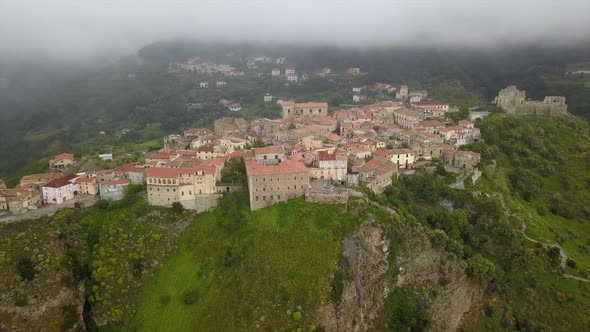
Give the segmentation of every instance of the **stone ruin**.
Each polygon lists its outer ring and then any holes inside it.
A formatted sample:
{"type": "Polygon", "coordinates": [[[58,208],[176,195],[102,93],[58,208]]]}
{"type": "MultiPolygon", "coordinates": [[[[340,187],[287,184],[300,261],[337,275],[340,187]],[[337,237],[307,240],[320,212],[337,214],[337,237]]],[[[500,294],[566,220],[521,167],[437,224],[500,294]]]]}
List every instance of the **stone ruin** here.
{"type": "Polygon", "coordinates": [[[547,115],[554,116],[568,113],[567,112],[567,106],[565,97],[561,96],[545,96],[544,101],[526,100],[526,92],[518,90],[516,86],[512,85],[499,91],[498,96],[494,99],[493,104],[505,110],[507,114],[520,115],[547,115]]]}

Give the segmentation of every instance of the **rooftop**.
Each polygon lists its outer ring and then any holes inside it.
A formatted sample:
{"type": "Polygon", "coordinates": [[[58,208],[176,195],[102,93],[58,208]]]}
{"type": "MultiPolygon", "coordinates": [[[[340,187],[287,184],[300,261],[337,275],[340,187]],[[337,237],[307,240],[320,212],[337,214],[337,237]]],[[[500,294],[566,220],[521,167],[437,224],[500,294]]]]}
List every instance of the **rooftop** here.
{"type": "Polygon", "coordinates": [[[70,153],[62,153],[56,156],[52,159],[53,161],[70,160],[74,160],[74,155],[70,153]]]}
{"type": "Polygon", "coordinates": [[[267,147],[254,148],[254,154],[256,155],[269,154],[284,154],[285,152],[283,146],[265,146],[267,147]]]}
{"type": "Polygon", "coordinates": [[[47,183],[44,187],[56,188],[60,188],[65,186],[71,183],[73,179],[77,178],[77,176],[75,175],[67,175],[60,178],[51,181],[47,183]]]}
{"type": "Polygon", "coordinates": [[[253,160],[247,160],[246,163],[246,167],[247,175],[250,176],[278,175],[283,174],[293,174],[308,173],[307,167],[302,163],[297,161],[287,160],[282,162],[277,165],[262,165],[253,160]]]}

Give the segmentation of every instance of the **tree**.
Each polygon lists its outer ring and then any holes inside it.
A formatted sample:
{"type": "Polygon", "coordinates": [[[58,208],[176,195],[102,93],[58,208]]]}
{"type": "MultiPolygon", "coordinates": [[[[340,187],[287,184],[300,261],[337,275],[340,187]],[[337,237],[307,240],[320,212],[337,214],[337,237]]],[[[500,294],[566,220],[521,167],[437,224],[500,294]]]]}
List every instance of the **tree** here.
{"type": "Polygon", "coordinates": [[[182,213],[184,210],[184,208],[180,202],[173,202],[171,207],[174,212],[178,214],[182,213]]]}
{"type": "Polygon", "coordinates": [[[23,280],[30,281],[32,281],[35,277],[37,273],[36,268],[35,270],[35,265],[30,258],[26,257],[22,257],[24,258],[19,259],[16,266],[17,272],[23,280]]]}
{"type": "Polygon", "coordinates": [[[484,284],[488,282],[492,278],[496,271],[494,263],[488,260],[479,254],[467,259],[467,274],[472,277],[479,281],[480,283],[484,284]]]}

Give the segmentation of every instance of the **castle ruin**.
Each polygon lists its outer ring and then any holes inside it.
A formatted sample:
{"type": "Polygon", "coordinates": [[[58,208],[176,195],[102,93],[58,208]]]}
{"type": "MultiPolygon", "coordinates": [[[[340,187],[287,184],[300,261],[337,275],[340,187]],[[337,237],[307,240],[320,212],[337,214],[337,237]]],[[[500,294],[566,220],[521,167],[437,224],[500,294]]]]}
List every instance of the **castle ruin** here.
{"type": "Polygon", "coordinates": [[[567,106],[565,97],[561,96],[545,96],[544,101],[526,100],[526,92],[518,90],[516,86],[512,85],[499,91],[498,95],[492,103],[503,109],[509,114],[520,115],[549,115],[554,116],[567,113],[567,106]]]}

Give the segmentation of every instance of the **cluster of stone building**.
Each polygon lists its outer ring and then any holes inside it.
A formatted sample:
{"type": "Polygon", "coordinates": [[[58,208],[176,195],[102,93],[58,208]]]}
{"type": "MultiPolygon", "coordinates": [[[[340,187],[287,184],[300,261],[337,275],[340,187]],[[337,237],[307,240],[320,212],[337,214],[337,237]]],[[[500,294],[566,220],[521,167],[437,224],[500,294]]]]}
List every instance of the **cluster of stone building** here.
{"type": "Polygon", "coordinates": [[[506,111],[506,113],[514,115],[548,115],[553,116],[567,114],[567,109],[566,98],[562,96],[545,96],[543,101],[538,101],[527,99],[525,91],[518,90],[517,86],[511,85],[499,91],[498,95],[492,103],[506,111]]]}
{"type": "MultiPolygon", "coordinates": [[[[26,176],[15,189],[1,189],[0,194],[0,208],[16,212],[44,204],[61,204],[80,195],[99,195],[104,199],[116,200],[122,198],[129,183],[144,184],[149,204],[168,207],[175,203],[196,211],[205,211],[215,207],[222,194],[235,188],[234,184],[223,184],[221,174],[228,161],[233,158],[241,158],[245,160],[251,209],[256,209],[307,194],[312,201],[340,201],[348,195],[341,185],[357,186],[363,185],[378,193],[391,184],[392,177],[412,173],[422,160],[441,159],[449,169],[459,172],[472,172],[479,161],[479,153],[458,150],[459,146],[478,140],[480,134],[471,121],[463,120],[456,126],[446,126],[444,119],[449,105],[438,101],[416,102],[409,109],[400,101],[387,101],[356,108],[340,109],[329,115],[327,102],[298,102],[287,100],[282,102],[282,119],[247,119],[226,117],[215,120],[213,130],[206,128],[194,128],[166,137],[164,149],[146,154],[143,165],[127,165],[111,170],[100,170],[72,175],[65,175],[59,172],[26,176]],[[317,181],[330,184],[330,188],[312,185],[317,181]]],[[[74,155],[62,153],[50,161],[50,168],[55,171],[63,171],[75,164],[74,155]]]]}

